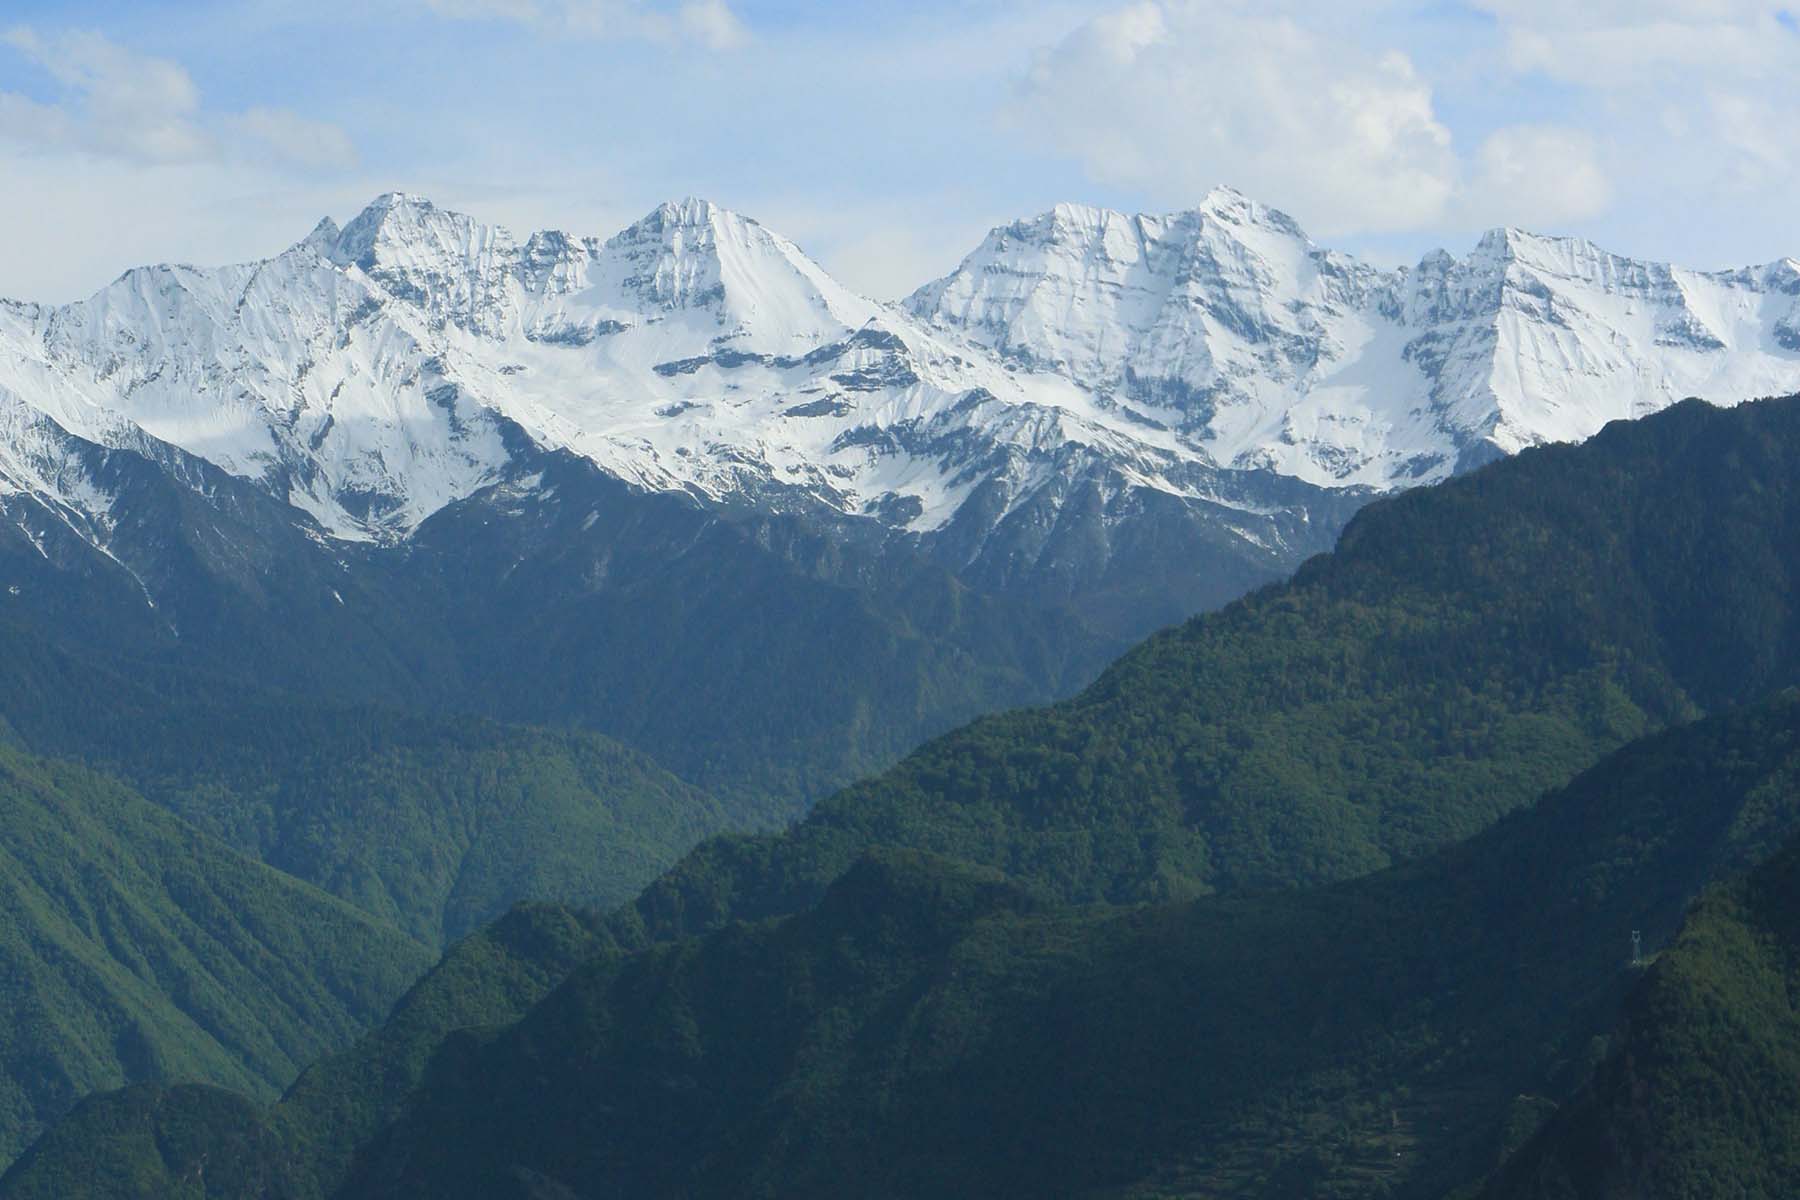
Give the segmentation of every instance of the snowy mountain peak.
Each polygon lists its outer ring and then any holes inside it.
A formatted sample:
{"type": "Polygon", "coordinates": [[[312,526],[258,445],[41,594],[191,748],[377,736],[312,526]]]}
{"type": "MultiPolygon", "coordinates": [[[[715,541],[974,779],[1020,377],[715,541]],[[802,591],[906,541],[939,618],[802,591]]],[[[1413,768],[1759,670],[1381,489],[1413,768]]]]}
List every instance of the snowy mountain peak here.
{"type": "Polygon", "coordinates": [[[1300,225],[1285,212],[1262,204],[1229,186],[1219,186],[1212,189],[1194,211],[1203,217],[1232,226],[1265,228],[1282,236],[1310,242],[1300,225]]]}
{"type": "Polygon", "coordinates": [[[1639,263],[1610,254],[1586,239],[1573,237],[1541,235],[1511,227],[1489,229],[1481,238],[1470,256],[1470,263],[1491,262],[1501,264],[1518,264],[1527,268],[1568,275],[1596,274],[1611,271],[1616,275],[1620,266],[1638,270],[1660,268],[1662,264],[1639,263]]]}
{"type": "Polygon", "coordinates": [[[1524,240],[1525,236],[1522,231],[1512,227],[1493,227],[1484,232],[1479,239],[1471,257],[1478,258],[1503,259],[1512,257],[1517,246],[1524,240]]]}
{"type": "Polygon", "coordinates": [[[355,267],[384,288],[425,308],[437,319],[479,324],[488,314],[484,310],[496,300],[495,290],[516,259],[517,248],[510,233],[501,227],[482,224],[463,214],[440,209],[421,196],[395,192],[380,196],[346,226],[326,256],[340,267],[355,267]]]}
{"type": "Polygon", "coordinates": [[[404,257],[409,250],[431,243],[473,225],[472,221],[454,214],[441,213],[425,198],[391,191],[376,198],[344,227],[327,255],[341,266],[356,265],[366,270],[378,269],[383,258],[404,257]]]}
{"type": "Polygon", "coordinates": [[[1022,237],[1065,237],[1073,235],[1083,235],[1115,225],[1129,223],[1132,218],[1115,210],[1071,202],[1059,202],[1046,212],[1034,218],[1025,218],[993,232],[997,234],[1005,232],[1022,237]]]}
{"type": "Polygon", "coordinates": [[[1418,275],[1440,276],[1450,270],[1458,260],[1449,251],[1440,247],[1427,252],[1421,258],[1415,270],[1418,275]]]}
{"type": "Polygon", "coordinates": [[[844,288],[795,245],[750,219],[705,200],[690,198],[665,204],[603,244],[598,272],[611,279],[645,311],[708,313],[716,320],[718,336],[743,340],[774,351],[815,342],[867,322],[880,307],[844,288]]]}
{"type": "Polygon", "coordinates": [[[751,220],[701,197],[689,196],[677,200],[665,201],[639,223],[664,228],[697,230],[702,229],[715,230],[721,224],[757,224],[751,220]]]}
{"type": "Polygon", "coordinates": [[[293,247],[293,251],[310,252],[329,259],[334,256],[342,235],[340,228],[334,220],[328,216],[322,219],[308,235],[293,247]]]}

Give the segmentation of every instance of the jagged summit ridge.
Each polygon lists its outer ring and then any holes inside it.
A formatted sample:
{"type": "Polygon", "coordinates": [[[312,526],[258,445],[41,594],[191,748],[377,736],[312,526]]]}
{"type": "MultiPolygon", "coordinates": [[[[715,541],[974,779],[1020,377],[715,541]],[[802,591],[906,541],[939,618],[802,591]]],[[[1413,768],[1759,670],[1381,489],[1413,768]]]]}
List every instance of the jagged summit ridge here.
{"type": "Polygon", "coordinates": [[[925,533],[964,519],[991,528],[1032,503],[1045,521],[1085,486],[1113,499],[1141,488],[1231,512],[1262,516],[1287,506],[1256,479],[1283,476],[1313,487],[1386,489],[1439,479],[1462,466],[1546,440],[1574,440],[1692,393],[1722,402],[1800,388],[1800,272],[1792,261],[1714,274],[1621,258],[1584,241],[1494,229],[1462,258],[1436,251],[1408,270],[1386,270],[1315,244],[1289,215],[1222,187],[1185,212],[1151,216],[1071,204],[995,228],[955,271],[892,306],[843,287],[796,245],[758,222],[697,197],[668,202],[607,239],[544,230],[522,238],[406,192],[383,194],[341,228],[329,219],[274,259],[217,269],[142,267],[78,305],[0,308],[0,388],[74,436],[110,446],[131,435],[156,438],[270,488],[339,538],[400,539],[441,506],[520,473],[519,441],[576,453],[632,483],[737,504],[823,508],[925,533]]]}
{"type": "Polygon", "coordinates": [[[1727,403],[1800,386],[1791,264],[1709,273],[1622,258],[1584,241],[1495,228],[1462,259],[1436,250],[1410,270],[1384,270],[1314,244],[1290,217],[1222,188],[1190,211],[1151,217],[1069,205],[995,230],[954,272],[911,295],[906,308],[934,328],[958,333],[1015,362],[1059,372],[1168,426],[1216,466],[1267,468],[1321,484],[1360,483],[1383,489],[1436,479],[1472,461],[1542,442],[1585,438],[1610,419],[1642,415],[1690,394],[1727,403]]]}

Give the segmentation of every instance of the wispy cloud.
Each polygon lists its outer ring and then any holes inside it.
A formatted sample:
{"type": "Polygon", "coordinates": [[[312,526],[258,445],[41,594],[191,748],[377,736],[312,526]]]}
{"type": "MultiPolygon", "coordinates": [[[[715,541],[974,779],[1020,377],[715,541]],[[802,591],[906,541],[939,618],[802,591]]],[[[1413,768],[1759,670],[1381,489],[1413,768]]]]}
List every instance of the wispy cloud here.
{"type": "Polygon", "coordinates": [[[206,159],[216,155],[215,140],[199,125],[200,94],[186,70],[172,61],[135,55],[96,33],[67,33],[47,38],[28,28],[14,28],[5,35],[5,42],[47,73],[73,97],[68,105],[40,104],[12,92],[1,96],[10,114],[3,132],[16,139],[51,145],[75,145],[149,162],[176,162],[206,159]]]}
{"type": "Polygon", "coordinates": [[[1466,185],[1459,190],[1456,210],[1450,214],[1451,223],[1466,226],[1506,224],[1562,227],[1596,217],[1607,210],[1613,199],[1613,183],[1601,165],[1596,139],[1584,131],[1557,126],[1513,125],[1497,130],[1481,141],[1466,185]]]}
{"type": "Polygon", "coordinates": [[[1508,65],[1521,72],[1540,72],[1555,79],[1585,87],[1615,88],[1669,84],[1672,72],[1732,72],[1744,78],[1792,68],[1793,55],[1792,18],[1781,5],[1760,0],[1588,0],[1574,5],[1563,0],[1473,0],[1474,7],[1491,15],[1501,28],[1508,65]]]}
{"type": "Polygon", "coordinates": [[[309,119],[285,109],[257,107],[224,119],[225,127],[250,142],[265,149],[278,159],[305,167],[325,170],[346,168],[356,164],[357,155],[353,141],[345,130],[335,124],[309,119]]]}
{"type": "MultiPolygon", "coordinates": [[[[1596,0],[1573,5],[1563,0],[1470,0],[1495,22],[1507,87],[1528,98],[1541,83],[1560,90],[1571,121],[1583,126],[1584,160],[1605,159],[1611,195],[1635,198],[1628,221],[1641,226],[1672,217],[1689,226],[1732,230],[1732,241],[1750,230],[1794,229],[1784,198],[1800,185],[1800,133],[1790,116],[1800,105],[1800,25],[1790,7],[1767,0],[1596,0]]],[[[1570,163],[1573,147],[1541,143],[1505,149],[1498,155],[1537,178],[1526,189],[1537,194],[1594,195],[1596,179],[1570,163]]]]}
{"type": "Polygon", "coordinates": [[[425,0],[426,7],[444,17],[466,20],[496,19],[526,22],[538,20],[543,16],[543,10],[535,0],[425,0]]]}
{"type": "Polygon", "coordinates": [[[207,111],[191,74],[174,60],[135,53],[95,32],[68,32],[46,35],[24,26],[0,34],[4,44],[25,57],[62,88],[60,98],[44,102],[16,92],[0,92],[0,140],[41,149],[82,151],[148,164],[204,163],[266,157],[310,168],[341,168],[355,163],[355,151],[348,134],[340,128],[281,109],[256,107],[241,113],[207,111]]]}
{"type": "Polygon", "coordinates": [[[1011,107],[1017,127],[1073,158],[1101,186],[1133,189],[1158,205],[1183,206],[1213,183],[1229,183],[1289,209],[1324,236],[1355,236],[1464,230],[1491,223],[1557,228],[1592,224],[1614,212],[1621,196],[1637,194],[1643,210],[1662,209],[1677,191],[1699,201],[1800,184],[1800,131],[1780,114],[1800,108],[1800,20],[1780,4],[1757,0],[1471,0],[1459,7],[1347,0],[1349,11],[1284,0],[1136,0],[1095,15],[1038,54],[1011,107]],[[1459,95],[1450,120],[1436,93],[1445,86],[1459,95]],[[1450,40],[1438,33],[1450,20],[1461,21],[1450,40]]]}
{"type": "Polygon", "coordinates": [[[1099,181],[1137,188],[1169,205],[1225,182],[1293,209],[1323,231],[1413,228],[1439,219],[1451,201],[1458,173],[1449,130],[1434,112],[1431,88],[1403,52],[1369,53],[1328,38],[1265,5],[1146,1],[1095,17],[1040,55],[1021,87],[1015,110],[1018,125],[1079,158],[1099,181]]]}
{"type": "Polygon", "coordinates": [[[684,0],[678,3],[652,3],[647,0],[424,0],[428,8],[440,16],[461,20],[503,20],[532,26],[557,33],[600,38],[638,39],[666,43],[694,43],[719,51],[740,46],[750,40],[747,27],[725,0],[684,0]]]}

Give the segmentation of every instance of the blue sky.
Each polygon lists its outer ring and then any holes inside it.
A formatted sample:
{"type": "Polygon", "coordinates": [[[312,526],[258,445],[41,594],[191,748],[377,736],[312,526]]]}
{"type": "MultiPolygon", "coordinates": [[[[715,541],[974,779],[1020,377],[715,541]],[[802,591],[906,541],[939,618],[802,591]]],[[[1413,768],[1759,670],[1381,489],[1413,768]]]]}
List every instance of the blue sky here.
{"type": "Polygon", "coordinates": [[[1346,0],[1333,4],[1238,0],[811,2],[800,0],[186,0],[4,0],[0,23],[0,295],[59,301],[86,294],[138,261],[213,262],[264,256],[299,238],[323,214],[345,219],[381,190],[408,189],[512,227],[608,234],[668,197],[703,194],[786,232],[852,285],[888,299],[950,268],[988,227],[1068,199],[1161,212],[1194,204],[1213,183],[1229,183],[1295,215],[1319,241],[1402,263],[1439,244],[1462,251],[1497,223],[1588,236],[1619,252],[1716,268],[1800,253],[1800,221],[1790,200],[1800,175],[1800,29],[1783,5],[1726,0],[1346,0]]]}

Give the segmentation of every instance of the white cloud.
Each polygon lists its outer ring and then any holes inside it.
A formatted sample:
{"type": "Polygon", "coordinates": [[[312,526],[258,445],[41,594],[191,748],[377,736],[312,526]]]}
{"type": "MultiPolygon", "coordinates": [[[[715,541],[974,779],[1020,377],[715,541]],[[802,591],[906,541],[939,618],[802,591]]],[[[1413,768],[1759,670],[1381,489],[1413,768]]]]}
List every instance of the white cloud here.
{"type": "Polygon", "coordinates": [[[0,92],[0,140],[26,144],[58,146],[72,144],[77,140],[78,129],[70,115],[53,105],[41,104],[14,93],[0,92]]]}
{"type": "MultiPolygon", "coordinates": [[[[36,105],[30,115],[40,119],[35,123],[8,121],[7,130],[13,137],[52,145],[76,143],[85,147],[150,162],[197,161],[214,155],[212,140],[196,121],[200,105],[199,91],[183,67],[167,60],[133,54],[95,33],[69,33],[47,39],[27,27],[10,30],[3,40],[79,97],[73,111],[52,111],[54,106],[36,105]]],[[[15,115],[30,102],[15,94],[5,96],[15,115]]]]}
{"type": "Polygon", "coordinates": [[[315,169],[342,169],[356,165],[357,156],[353,142],[344,130],[333,124],[308,119],[283,109],[253,108],[229,120],[230,126],[251,142],[259,143],[280,159],[315,169]]]}
{"type": "Polygon", "coordinates": [[[499,19],[521,21],[532,21],[542,16],[539,7],[533,0],[426,0],[427,7],[442,16],[457,19],[499,19]]]}
{"type": "Polygon", "coordinates": [[[1765,98],[1724,90],[1712,90],[1705,94],[1703,112],[1707,120],[1706,135],[1730,156],[1718,180],[1723,186],[1738,191],[1789,192],[1796,179],[1796,168],[1800,163],[1800,131],[1795,130],[1791,107],[1778,105],[1765,98]]]}
{"type": "Polygon", "coordinates": [[[1372,55],[1342,40],[1322,36],[1289,16],[1265,15],[1261,5],[1169,1],[1138,3],[1093,19],[1037,58],[1012,112],[1018,129],[1040,134],[1077,157],[1100,182],[1142,189],[1162,205],[1188,204],[1215,184],[1229,183],[1291,210],[1324,233],[1408,229],[1438,221],[1451,201],[1459,173],[1449,131],[1434,113],[1431,89],[1400,51],[1372,55]]]}
{"type": "Polygon", "coordinates": [[[341,167],[355,160],[350,138],[342,129],[280,109],[255,108],[240,114],[213,115],[203,110],[201,93],[186,69],[170,60],[137,54],[94,32],[70,32],[47,36],[21,26],[5,33],[0,40],[33,62],[68,93],[61,103],[43,103],[15,92],[0,92],[0,140],[44,150],[102,155],[145,164],[221,162],[249,152],[306,167],[341,167]]]}
{"type": "Polygon", "coordinates": [[[551,33],[610,39],[629,39],[668,43],[694,43],[716,50],[732,49],[749,41],[748,30],[726,0],[684,0],[675,4],[638,0],[425,0],[427,8],[441,16],[461,20],[506,20],[537,27],[551,33]]]}
{"type": "Polygon", "coordinates": [[[696,0],[679,7],[678,18],[681,28],[688,36],[715,49],[727,49],[744,44],[748,39],[748,33],[742,22],[723,0],[696,0]]]}
{"type": "MultiPolygon", "coordinates": [[[[1545,77],[1562,85],[1568,117],[1592,129],[1587,163],[1603,159],[1612,167],[1614,191],[1634,196],[1632,208],[1705,214],[1720,243],[1747,244],[1749,221],[1769,227],[1766,213],[1774,199],[1800,185],[1800,135],[1791,116],[1800,106],[1800,42],[1793,13],[1782,4],[1750,0],[1474,0],[1496,23],[1506,84],[1529,94],[1545,77]]],[[[1590,175],[1576,160],[1576,147],[1499,145],[1489,175],[1517,180],[1515,191],[1554,198],[1550,177],[1560,174],[1577,181],[1590,175]]],[[[1592,189],[1571,185],[1566,195],[1576,200],[1592,189]]],[[[1761,253],[1793,249],[1768,241],[1761,253]]]]}
{"type": "MultiPolygon", "coordinates": [[[[291,243],[325,211],[342,210],[344,193],[311,181],[315,171],[334,179],[355,163],[355,149],[343,129],[278,108],[253,107],[241,112],[211,112],[191,75],[177,62],[136,53],[94,32],[45,34],[19,27],[0,35],[0,55],[16,52],[37,66],[61,90],[43,100],[0,90],[0,222],[8,228],[37,230],[37,236],[9,238],[0,247],[0,295],[62,301],[89,293],[134,263],[175,260],[215,262],[262,257],[291,243]]],[[[361,182],[354,189],[364,199],[378,189],[361,182]]]]}
{"type": "Polygon", "coordinates": [[[1794,44],[1792,32],[1783,25],[1783,5],[1762,0],[1587,0],[1581,4],[1557,0],[1475,0],[1475,7],[1494,16],[1503,35],[1506,61],[1515,72],[1537,72],[1584,87],[1668,86],[1671,72],[1732,72],[1739,77],[1758,76],[1791,68],[1794,44]]]}
{"type": "Polygon", "coordinates": [[[1554,126],[1522,125],[1498,129],[1484,140],[1476,154],[1473,175],[1460,196],[1460,225],[1510,224],[1541,228],[1553,228],[1593,218],[1606,210],[1612,198],[1612,186],[1600,163],[1596,139],[1583,131],[1554,126]]]}
{"type": "Polygon", "coordinates": [[[1015,127],[1071,155],[1101,185],[1131,188],[1159,207],[1187,207],[1216,184],[1231,184],[1293,213],[1323,237],[1448,234],[1502,223],[1547,230],[1596,227],[1623,194],[1651,194],[1658,181],[1702,169],[1741,190],[1800,174],[1800,140],[1767,93],[1792,86],[1781,75],[1749,90],[1707,84],[1706,80],[1747,76],[1726,68],[1800,48],[1767,5],[1721,0],[1651,0],[1646,4],[1478,0],[1496,20],[1497,61],[1471,40],[1458,44],[1456,57],[1426,59],[1364,40],[1379,35],[1411,50],[1421,47],[1407,21],[1377,21],[1379,0],[1361,6],[1361,27],[1340,10],[1324,16],[1289,0],[1142,0],[1088,20],[1037,58],[1012,109],[1015,127]],[[1653,92],[1613,76],[1651,54],[1686,55],[1710,65],[1672,102],[1668,66],[1644,75],[1653,92]],[[1478,90],[1489,121],[1471,120],[1455,139],[1433,96],[1432,75],[1458,86],[1465,117],[1478,90]],[[1569,71],[1574,99],[1549,107],[1528,74],[1569,71]],[[1599,64],[1580,80],[1572,46],[1583,40],[1599,64]],[[1710,23],[1713,31],[1680,47],[1671,31],[1710,23]],[[1529,123],[1506,120],[1526,104],[1550,118],[1529,123]],[[1479,83],[1451,72],[1488,69],[1479,83]],[[1758,38],[1775,48],[1745,49],[1758,38]]]}

